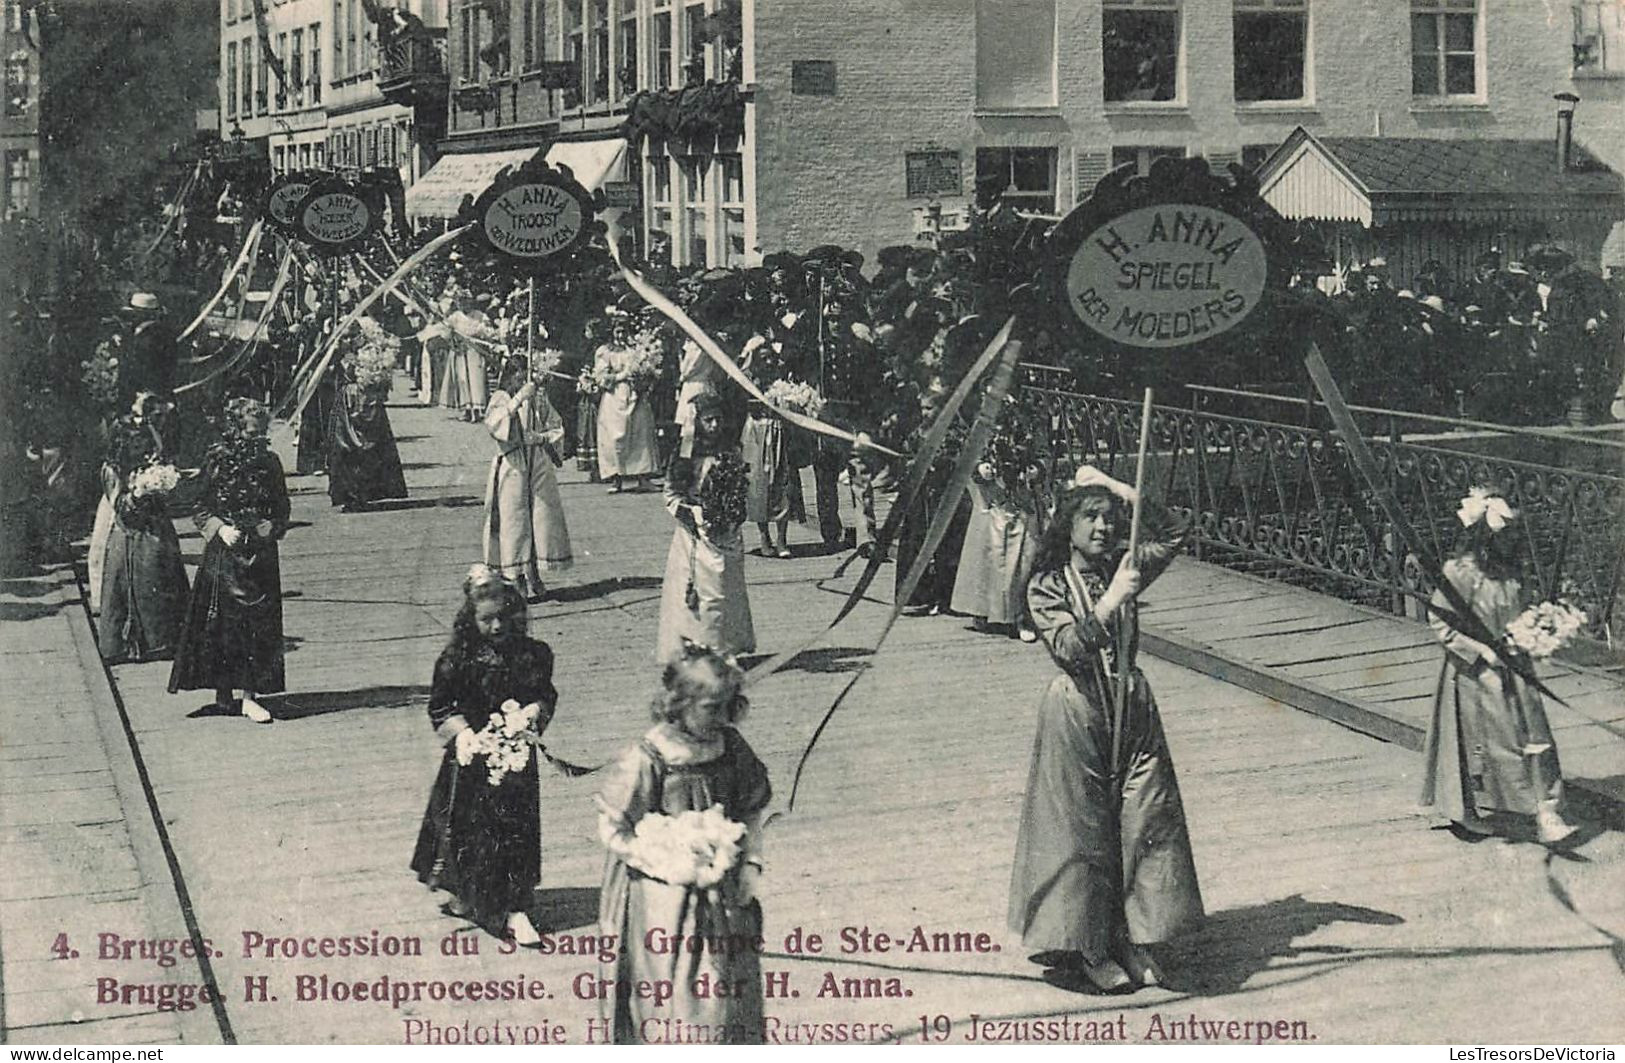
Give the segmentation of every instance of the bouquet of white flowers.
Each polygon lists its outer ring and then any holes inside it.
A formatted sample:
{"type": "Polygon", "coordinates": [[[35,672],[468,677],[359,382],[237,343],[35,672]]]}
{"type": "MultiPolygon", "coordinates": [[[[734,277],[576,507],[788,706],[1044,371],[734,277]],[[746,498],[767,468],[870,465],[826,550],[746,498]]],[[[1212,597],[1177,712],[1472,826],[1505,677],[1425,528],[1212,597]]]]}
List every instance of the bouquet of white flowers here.
{"type": "Polygon", "coordinates": [[[555,372],[565,356],[558,348],[542,348],[535,351],[531,356],[534,372],[538,375],[542,375],[555,372]]]}
{"type": "Polygon", "coordinates": [[[475,754],[485,758],[489,785],[500,785],[508,774],[523,771],[530,761],[535,740],[533,727],[541,713],[541,706],[534,702],[521,707],[515,699],[508,699],[503,704],[499,713],[492,714],[484,728],[475,735],[475,754]]]}
{"type": "Polygon", "coordinates": [[[764,392],[769,404],[801,413],[814,418],[819,416],[824,406],[824,400],[817,390],[809,384],[782,379],[777,379],[764,392]]]}
{"type": "Polygon", "coordinates": [[[657,813],[648,814],[638,821],[628,860],[631,866],[649,876],[674,885],[694,886],[707,889],[716,886],[739,861],[745,825],[727,819],[720,805],[714,805],[702,812],[690,810],[669,816],[657,813]]]}
{"type": "Polygon", "coordinates": [[[664,345],[659,333],[653,330],[645,330],[636,335],[626,353],[625,373],[635,386],[647,386],[658,380],[663,371],[664,357],[664,345]]]}
{"type": "Polygon", "coordinates": [[[363,387],[370,388],[388,384],[392,380],[400,345],[399,339],[386,331],[372,319],[363,317],[359,321],[360,337],[355,347],[346,359],[356,383],[363,387]]]}
{"type": "Polygon", "coordinates": [[[87,396],[104,409],[113,410],[119,403],[119,357],[122,351],[122,341],[117,335],[97,346],[92,357],[81,362],[82,378],[87,396]]]}
{"type": "Polygon", "coordinates": [[[166,495],[174,490],[180,482],[180,473],[174,465],[154,463],[130,473],[129,488],[131,496],[135,498],[166,495]]]}
{"type": "Polygon", "coordinates": [[[1532,658],[1542,659],[1549,657],[1570,644],[1587,621],[1587,614],[1566,601],[1560,600],[1539,603],[1530,607],[1507,624],[1505,635],[1510,645],[1532,658]]]}

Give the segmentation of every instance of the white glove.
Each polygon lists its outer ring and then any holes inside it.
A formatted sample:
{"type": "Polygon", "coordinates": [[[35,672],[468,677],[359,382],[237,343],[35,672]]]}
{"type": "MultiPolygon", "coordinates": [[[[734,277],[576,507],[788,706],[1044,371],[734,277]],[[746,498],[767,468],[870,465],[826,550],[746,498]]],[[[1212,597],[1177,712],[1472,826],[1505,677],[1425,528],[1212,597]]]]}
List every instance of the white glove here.
{"type": "Polygon", "coordinates": [[[757,892],[762,869],[754,864],[748,863],[741,868],[738,879],[737,900],[740,905],[747,905],[757,898],[757,892]]]}
{"type": "Polygon", "coordinates": [[[458,733],[454,741],[456,757],[459,765],[466,766],[471,764],[476,752],[477,742],[477,734],[472,728],[468,728],[458,733]]]}
{"type": "Polygon", "coordinates": [[[217,534],[221,541],[228,547],[235,547],[242,539],[242,531],[235,526],[229,525],[222,525],[217,534]]]}

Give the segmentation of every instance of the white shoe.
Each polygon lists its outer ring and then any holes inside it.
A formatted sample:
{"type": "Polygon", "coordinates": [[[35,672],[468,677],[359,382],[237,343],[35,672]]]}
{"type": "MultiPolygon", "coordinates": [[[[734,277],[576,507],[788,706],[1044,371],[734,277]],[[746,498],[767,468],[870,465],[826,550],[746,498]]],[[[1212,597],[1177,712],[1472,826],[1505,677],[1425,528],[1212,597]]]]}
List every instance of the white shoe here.
{"type": "Polygon", "coordinates": [[[524,912],[515,912],[510,914],[507,925],[508,931],[515,943],[521,946],[537,945],[540,941],[539,934],[524,912]]]}
{"type": "Polygon", "coordinates": [[[1084,969],[1085,978],[1103,992],[1113,992],[1130,987],[1134,983],[1127,973],[1114,961],[1107,959],[1098,963],[1086,965],[1084,969]]]}
{"type": "Polygon", "coordinates": [[[1560,811],[1556,800],[1545,800],[1538,804],[1535,817],[1539,841],[1546,845],[1556,845],[1566,840],[1578,831],[1578,827],[1565,819],[1560,811]]]}
{"type": "Polygon", "coordinates": [[[241,712],[244,717],[258,724],[268,724],[274,721],[271,714],[262,706],[252,699],[244,697],[241,703],[241,712]]]}
{"type": "Polygon", "coordinates": [[[1143,947],[1131,944],[1124,952],[1123,966],[1129,977],[1143,986],[1158,986],[1163,984],[1164,976],[1157,963],[1143,947]]]}

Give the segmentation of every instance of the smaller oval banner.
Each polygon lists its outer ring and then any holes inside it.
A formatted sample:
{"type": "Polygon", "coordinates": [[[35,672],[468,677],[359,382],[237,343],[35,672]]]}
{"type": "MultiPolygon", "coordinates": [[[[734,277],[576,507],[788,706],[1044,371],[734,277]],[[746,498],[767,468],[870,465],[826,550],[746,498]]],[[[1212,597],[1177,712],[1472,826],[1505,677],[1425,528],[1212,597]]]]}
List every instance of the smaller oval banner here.
{"type": "Polygon", "coordinates": [[[582,233],[586,215],[580,201],[566,189],[552,184],[525,183],[515,185],[496,195],[485,212],[482,222],[486,237],[494,248],[509,255],[522,258],[541,258],[569,249],[582,233]]]}
{"type": "Polygon", "coordinates": [[[287,226],[297,225],[297,207],[311,189],[311,183],[307,181],[288,181],[279,184],[272,189],[268,203],[268,210],[273,220],[287,226]]]}
{"type": "Polygon", "coordinates": [[[299,219],[300,227],[312,241],[330,245],[340,245],[357,239],[365,234],[372,220],[371,211],[363,199],[351,192],[335,190],[316,194],[301,209],[299,219]]]}
{"type": "Polygon", "coordinates": [[[1256,309],[1268,278],[1268,260],[1262,241],[1245,222],[1219,209],[1195,204],[1170,203],[1136,209],[1118,216],[1086,236],[1073,254],[1065,275],[1066,297],[1074,314],[1089,328],[1115,343],[1144,348],[1171,348],[1200,343],[1239,325],[1256,309]]]}

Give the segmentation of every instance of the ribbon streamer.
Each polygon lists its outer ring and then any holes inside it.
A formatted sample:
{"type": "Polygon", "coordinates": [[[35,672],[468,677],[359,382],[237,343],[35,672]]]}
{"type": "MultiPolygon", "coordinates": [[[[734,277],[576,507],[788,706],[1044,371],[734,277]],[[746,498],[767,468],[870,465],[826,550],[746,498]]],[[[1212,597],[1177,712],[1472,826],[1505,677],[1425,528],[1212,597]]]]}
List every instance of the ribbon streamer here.
{"type": "Polygon", "coordinates": [[[296,405],[286,414],[289,420],[297,419],[316,392],[318,385],[328,366],[342,336],[377,300],[441,248],[457,239],[473,227],[471,223],[441,235],[408,258],[395,270],[385,282],[360,300],[335,328],[321,351],[311,376],[299,391],[296,405]]]}
{"type": "Polygon", "coordinates": [[[253,351],[265,331],[278,299],[292,275],[293,256],[290,249],[284,255],[270,294],[251,334],[234,355],[223,364],[196,380],[175,389],[176,395],[199,387],[218,376],[235,368],[253,351]]]}
{"type": "Polygon", "coordinates": [[[263,232],[264,219],[256,219],[236,260],[227,272],[214,296],[209,300],[191,323],[180,334],[176,339],[185,339],[198,327],[224,295],[230,285],[252,254],[257,254],[258,249],[263,232]]]}
{"type": "Polygon", "coordinates": [[[779,670],[801,653],[817,644],[856,608],[885,564],[885,559],[907,513],[913,509],[935,458],[945,441],[955,419],[974,386],[992,364],[1009,340],[1016,320],[1012,317],[1001,329],[954,389],[922,441],[919,451],[912,460],[886,522],[878,532],[874,549],[858,581],[833,619],[824,629],[805,641],[755,666],[747,673],[745,683],[747,687],[779,670]]]}
{"type": "Polygon", "coordinates": [[[200,177],[203,164],[200,160],[182,184],[169,206],[169,213],[164,224],[151,244],[139,255],[139,261],[144,262],[160,245],[177,222],[181,212],[181,206],[194,188],[200,177]]]}
{"type": "MultiPolygon", "coordinates": [[[[811,736],[798,761],[785,811],[793,811],[801,780],[817,743],[859,679],[873,668],[874,662],[899,617],[930,564],[954,517],[958,501],[966,490],[976,466],[981,460],[992,434],[1004,399],[1012,386],[1023,343],[1006,339],[997,350],[1002,353],[944,492],[941,504],[933,515],[921,548],[903,582],[897,589],[892,608],[874,643],[871,654],[864,665],[830,705],[811,736]]],[[[929,468],[929,460],[923,453],[914,460],[929,468]]],[[[1000,334],[1007,338],[1010,324],[1000,334]]],[[[946,419],[951,414],[945,409],[942,416],[946,419]]]]}
{"type": "Polygon", "coordinates": [[[1441,608],[1426,600],[1426,608],[1442,618],[1453,628],[1490,647],[1504,666],[1544,695],[1568,708],[1568,703],[1549,689],[1535,673],[1533,665],[1520,655],[1510,652],[1500,634],[1491,631],[1453,584],[1443,576],[1439,563],[1405,515],[1378,467],[1317,345],[1311,344],[1304,363],[1347,447],[1352,460],[1408,550],[1417,560],[1424,573],[1446,599],[1449,609],[1441,608]]]}
{"type": "Polygon", "coordinates": [[[897,458],[904,457],[899,453],[870,441],[859,441],[855,434],[803,414],[774,405],[717,343],[678,306],[623,262],[617,249],[612,241],[610,251],[628,284],[649,303],[675,323],[712,358],[719,367],[754,398],[786,420],[810,431],[846,441],[857,447],[869,449],[897,458]]]}

